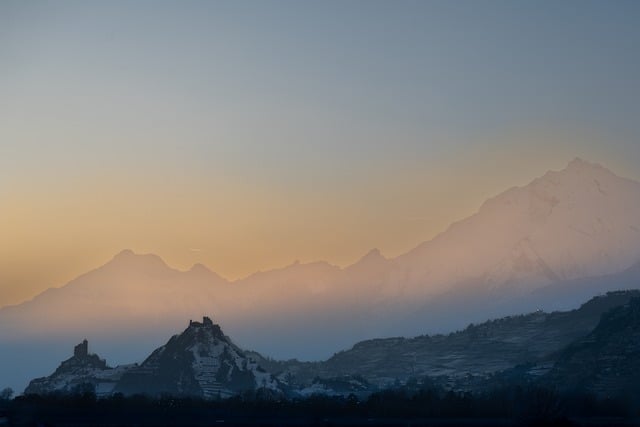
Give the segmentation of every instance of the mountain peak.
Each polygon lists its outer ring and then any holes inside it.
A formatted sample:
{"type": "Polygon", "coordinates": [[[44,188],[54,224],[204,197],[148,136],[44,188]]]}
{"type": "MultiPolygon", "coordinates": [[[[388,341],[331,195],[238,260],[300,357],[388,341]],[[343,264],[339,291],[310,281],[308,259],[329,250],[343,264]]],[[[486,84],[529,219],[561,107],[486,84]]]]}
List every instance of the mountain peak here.
{"type": "Polygon", "coordinates": [[[210,317],[204,316],[201,322],[190,320],[189,325],[189,327],[196,328],[214,328],[214,326],[219,326],[214,324],[210,317]]]}
{"type": "Polygon", "coordinates": [[[381,260],[385,260],[387,259],[383,256],[378,248],[374,248],[369,251],[360,261],[381,260]]]}
{"type": "Polygon", "coordinates": [[[168,268],[168,267],[164,260],[157,255],[153,254],[138,254],[129,249],[125,249],[114,256],[108,264],[120,266],[136,266],[143,265],[157,267],[163,267],[168,268]]]}
{"type": "Polygon", "coordinates": [[[217,340],[221,340],[230,344],[231,344],[229,338],[225,336],[219,324],[215,324],[210,317],[204,316],[201,321],[190,320],[188,326],[182,334],[181,336],[186,342],[190,342],[192,344],[213,339],[217,340]]]}
{"type": "Polygon", "coordinates": [[[577,157],[569,162],[565,170],[570,171],[577,171],[600,170],[608,170],[601,165],[597,163],[593,163],[585,160],[579,157],[577,157]]]}
{"type": "Polygon", "coordinates": [[[131,249],[123,249],[123,250],[116,254],[113,259],[115,260],[122,259],[127,259],[133,257],[137,256],[136,255],[131,249]]]}
{"type": "Polygon", "coordinates": [[[279,383],[243,351],[235,345],[209,317],[203,317],[202,322],[190,320],[189,326],[183,333],[174,336],[163,346],[155,350],[139,367],[125,373],[115,390],[127,394],[141,393],[155,395],[166,393],[177,395],[190,395],[209,398],[229,397],[238,393],[257,389],[261,387],[279,391],[279,383]]]}
{"type": "Polygon", "coordinates": [[[121,372],[111,368],[107,365],[105,360],[94,354],[88,353],[88,343],[86,339],[74,347],[74,353],[72,357],[62,362],[52,375],[32,380],[25,390],[25,394],[46,394],[54,392],[58,392],[73,393],[81,390],[88,384],[92,384],[95,377],[101,377],[109,382],[113,382],[114,378],[109,378],[111,374],[121,372]]]}
{"type": "Polygon", "coordinates": [[[380,249],[374,248],[366,254],[355,263],[348,267],[349,270],[366,268],[367,269],[376,265],[382,265],[387,259],[381,254],[380,249]]]}
{"type": "Polygon", "coordinates": [[[579,157],[575,157],[574,159],[570,161],[568,165],[571,167],[572,166],[577,166],[590,165],[591,163],[586,161],[583,159],[579,157]]]}
{"type": "Polygon", "coordinates": [[[221,339],[227,340],[219,324],[214,324],[211,318],[203,315],[202,322],[191,320],[189,321],[189,325],[186,331],[191,331],[206,330],[211,332],[212,336],[221,339]]]}
{"type": "Polygon", "coordinates": [[[192,265],[192,266],[188,271],[188,272],[193,274],[212,275],[216,275],[217,277],[217,274],[211,270],[206,266],[200,263],[196,263],[192,265]]]}

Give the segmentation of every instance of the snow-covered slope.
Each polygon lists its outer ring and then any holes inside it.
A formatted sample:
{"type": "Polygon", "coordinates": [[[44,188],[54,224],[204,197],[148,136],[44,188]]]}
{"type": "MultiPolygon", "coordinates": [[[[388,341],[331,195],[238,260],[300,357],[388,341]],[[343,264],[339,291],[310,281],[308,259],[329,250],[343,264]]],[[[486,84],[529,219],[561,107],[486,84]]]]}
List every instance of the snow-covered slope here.
{"type": "Polygon", "coordinates": [[[171,394],[214,398],[227,397],[245,391],[263,389],[279,393],[279,385],[277,381],[224,335],[219,325],[214,324],[208,317],[204,317],[202,322],[190,322],[189,326],[182,334],[174,336],[163,346],[157,349],[139,366],[125,373],[115,389],[126,394],[143,393],[151,395],[171,394]]]}
{"type": "Polygon", "coordinates": [[[412,298],[417,293],[432,294],[451,289],[455,284],[474,279],[490,288],[514,287],[527,290],[558,281],[615,273],[629,267],[640,259],[640,184],[617,176],[602,166],[575,159],[561,172],[549,172],[525,186],[513,188],[485,202],[476,214],[451,226],[448,230],[431,241],[424,243],[396,260],[408,278],[407,292],[412,298]]]}

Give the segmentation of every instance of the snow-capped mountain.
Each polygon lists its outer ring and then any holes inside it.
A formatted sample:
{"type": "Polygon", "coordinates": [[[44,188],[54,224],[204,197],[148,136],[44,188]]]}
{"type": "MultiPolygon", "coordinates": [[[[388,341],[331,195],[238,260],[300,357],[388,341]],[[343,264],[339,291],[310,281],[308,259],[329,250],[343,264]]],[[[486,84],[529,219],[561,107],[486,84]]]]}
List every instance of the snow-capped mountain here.
{"type": "Polygon", "coordinates": [[[182,333],[174,336],[163,346],[155,350],[141,365],[125,372],[114,391],[129,394],[142,393],[150,395],[168,394],[182,396],[194,396],[208,398],[216,398],[227,397],[245,391],[252,391],[262,389],[276,392],[280,391],[278,382],[231,341],[229,337],[224,335],[219,325],[213,323],[208,317],[204,317],[202,322],[191,321],[188,328],[182,333]]]}
{"type": "Polygon", "coordinates": [[[131,325],[149,327],[178,322],[185,318],[193,317],[193,313],[205,313],[217,308],[224,293],[225,280],[201,266],[195,266],[188,271],[180,271],[170,268],[160,257],[151,254],[139,255],[125,249],[104,265],[79,277],[61,288],[51,288],[24,304],[2,309],[1,316],[6,329],[11,330],[14,325],[20,334],[56,336],[57,331],[73,331],[83,336],[105,329],[102,325],[110,325],[110,330],[119,330],[119,334],[126,333],[131,325]],[[24,318],[31,318],[25,323],[24,318]]]}
{"type": "Polygon", "coordinates": [[[575,158],[563,171],[547,173],[524,187],[515,187],[485,202],[476,214],[451,226],[447,231],[395,260],[408,277],[407,292],[412,297],[417,293],[435,294],[451,289],[453,284],[473,280],[494,289],[517,288],[528,290],[558,281],[616,273],[640,260],[640,183],[619,177],[602,166],[575,158]]]}
{"type": "MultiPolygon", "coordinates": [[[[640,261],[640,183],[618,176],[602,166],[577,159],[562,170],[549,172],[522,187],[514,187],[485,202],[475,214],[454,224],[433,239],[396,258],[387,258],[375,249],[353,265],[342,268],[323,262],[294,264],[230,282],[199,264],[187,271],[174,270],[156,256],[123,251],[106,264],[61,287],[49,289],[26,303],[0,309],[0,375],[6,378],[45,373],[54,367],[35,361],[25,372],[3,372],[24,344],[43,343],[42,348],[52,349],[49,339],[62,346],[87,335],[104,347],[98,350],[115,363],[143,359],[147,348],[158,346],[178,322],[212,312],[239,343],[274,357],[315,359],[327,357],[359,340],[383,336],[413,335],[450,331],[484,319],[550,306],[556,298],[555,288],[566,293],[567,285],[591,277],[605,278],[589,288],[596,293],[616,287],[605,281],[640,261]],[[529,307],[532,294],[536,294],[535,307],[529,307]]],[[[564,309],[575,308],[586,295],[573,298],[563,294],[564,309]]]]}

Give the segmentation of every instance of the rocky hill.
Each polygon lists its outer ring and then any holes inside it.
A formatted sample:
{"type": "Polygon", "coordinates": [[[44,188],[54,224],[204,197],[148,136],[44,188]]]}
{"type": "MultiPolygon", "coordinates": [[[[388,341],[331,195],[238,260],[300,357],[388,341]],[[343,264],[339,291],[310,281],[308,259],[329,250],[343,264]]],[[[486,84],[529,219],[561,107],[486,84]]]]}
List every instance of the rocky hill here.
{"type": "Polygon", "coordinates": [[[127,394],[143,393],[150,395],[168,394],[182,396],[192,396],[208,398],[227,397],[244,391],[262,389],[277,393],[281,390],[277,381],[239,348],[223,333],[219,325],[213,324],[209,317],[204,317],[202,322],[191,321],[187,329],[182,333],[173,337],[163,346],[157,349],[139,366],[126,372],[116,386],[115,391],[127,394]]]}
{"type": "Polygon", "coordinates": [[[610,292],[594,298],[573,311],[546,313],[542,311],[488,321],[448,335],[421,336],[413,338],[392,338],[363,341],[323,362],[276,361],[239,348],[206,316],[201,323],[192,321],[183,333],[174,336],[163,346],[155,350],[142,364],[111,368],[97,356],[88,353],[86,341],[76,347],[74,356],[66,361],[49,377],[33,380],[27,389],[27,393],[45,394],[55,392],[69,393],[94,390],[99,396],[112,393],[187,396],[207,398],[223,398],[247,391],[260,391],[270,394],[300,396],[316,394],[345,395],[354,394],[364,396],[372,392],[416,379],[454,390],[481,390],[494,385],[536,382],[606,394],[627,390],[634,392],[640,366],[640,290],[610,292]]]}
{"type": "Polygon", "coordinates": [[[32,380],[25,390],[25,394],[75,393],[88,391],[94,392],[98,395],[105,395],[111,393],[125,371],[133,367],[133,365],[114,368],[109,367],[105,361],[94,354],[89,354],[87,339],[74,347],[74,356],[62,362],[52,375],[32,380]]]}

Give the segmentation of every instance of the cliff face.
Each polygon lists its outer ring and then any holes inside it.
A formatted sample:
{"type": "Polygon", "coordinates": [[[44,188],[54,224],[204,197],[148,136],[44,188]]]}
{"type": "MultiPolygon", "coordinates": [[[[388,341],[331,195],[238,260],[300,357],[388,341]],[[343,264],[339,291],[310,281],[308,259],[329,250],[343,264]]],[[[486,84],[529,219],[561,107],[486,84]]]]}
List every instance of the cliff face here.
{"type": "Polygon", "coordinates": [[[130,366],[125,366],[116,368],[112,368],[107,365],[105,360],[94,354],[88,354],[88,342],[85,340],[74,348],[74,356],[62,362],[53,374],[49,376],[32,380],[25,390],[25,394],[42,394],[61,393],[94,392],[98,395],[105,395],[111,392],[122,375],[130,366]]]}
{"type": "Polygon", "coordinates": [[[250,390],[265,389],[275,392],[279,391],[279,384],[251,358],[235,345],[223,333],[219,326],[213,323],[209,318],[205,317],[202,322],[190,322],[189,326],[182,334],[174,336],[163,346],[157,349],[139,366],[127,372],[118,383],[115,391],[127,394],[142,393],[150,395],[168,394],[182,396],[193,396],[209,398],[227,397],[237,393],[250,390]]]}

